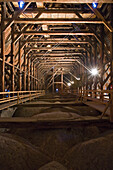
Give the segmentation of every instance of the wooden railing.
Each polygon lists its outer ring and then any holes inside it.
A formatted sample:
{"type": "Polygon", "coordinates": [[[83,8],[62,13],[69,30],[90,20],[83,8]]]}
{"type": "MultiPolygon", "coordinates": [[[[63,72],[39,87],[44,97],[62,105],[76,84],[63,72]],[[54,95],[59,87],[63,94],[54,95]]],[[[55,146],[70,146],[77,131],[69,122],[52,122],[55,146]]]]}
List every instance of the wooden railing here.
{"type": "MultiPolygon", "coordinates": [[[[13,91],[9,92],[0,92],[0,106],[4,106],[3,105],[3,104],[7,104],[8,102],[8,105],[3,107],[6,108],[7,108],[13,105],[14,105],[28,101],[32,101],[31,100],[38,97],[42,95],[45,95],[45,90],[40,90],[36,91],[15,91],[11,92],[13,91]]],[[[1,108],[0,110],[2,110],[2,107],[1,108]]]]}
{"type": "Polygon", "coordinates": [[[107,109],[110,108],[110,121],[113,122],[113,90],[79,90],[77,93],[79,96],[82,102],[85,98],[85,100],[89,100],[103,104],[104,104],[106,105],[104,110],[101,116],[102,117],[103,117],[107,109]]]}
{"type": "Polygon", "coordinates": [[[91,99],[92,100],[106,104],[108,103],[106,102],[110,102],[108,101],[112,98],[113,92],[113,90],[79,90],[79,92],[78,93],[81,98],[91,99]]]}

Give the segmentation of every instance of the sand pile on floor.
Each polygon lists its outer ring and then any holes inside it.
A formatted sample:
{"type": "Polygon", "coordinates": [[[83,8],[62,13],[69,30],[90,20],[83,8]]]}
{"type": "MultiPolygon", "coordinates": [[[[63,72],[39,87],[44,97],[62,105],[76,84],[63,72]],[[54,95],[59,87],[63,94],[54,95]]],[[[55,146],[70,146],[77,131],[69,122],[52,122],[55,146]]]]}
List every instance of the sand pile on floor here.
{"type": "Polygon", "coordinates": [[[39,151],[33,148],[29,145],[25,143],[20,140],[19,141],[14,139],[13,140],[13,135],[8,136],[10,137],[4,135],[0,135],[0,170],[23,170],[21,169],[30,170],[36,170],[42,166],[50,161],[50,159],[39,151]]]}
{"type": "Polygon", "coordinates": [[[62,162],[69,170],[71,169],[72,170],[108,170],[113,169],[113,133],[110,135],[108,135],[104,137],[102,137],[95,139],[90,140],[77,145],[76,145],[69,150],[65,155],[62,162]]]}
{"type": "Polygon", "coordinates": [[[24,107],[26,106],[22,107],[24,106],[19,106],[15,112],[13,116],[14,117],[30,117],[36,114],[40,114],[40,112],[44,112],[47,108],[48,110],[48,107],[37,107],[39,108],[35,107],[24,107]]]}
{"type": "Polygon", "coordinates": [[[63,112],[59,110],[57,111],[55,111],[51,113],[46,112],[48,113],[38,114],[32,117],[36,117],[38,119],[45,120],[49,120],[47,119],[51,120],[55,120],[70,119],[74,119],[79,118],[81,117],[77,114],[69,112],[63,112]]]}
{"type": "Polygon", "coordinates": [[[66,168],[61,164],[59,162],[53,161],[49,163],[38,169],[41,170],[67,170],[67,168],[66,168]]]}
{"type": "Polygon", "coordinates": [[[50,159],[56,160],[58,161],[62,159],[62,158],[68,150],[72,147],[77,144],[98,136],[99,136],[99,132],[100,133],[98,128],[94,126],[90,127],[85,127],[87,128],[78,127],[74,129],[51,129],[47,130],[43,129],[44,130],[30,129],[17,129],[11,132],[24,138],[35,146],[39,148],[40,148],[41,152],[42,152],[50,157],[52,158],[50,159]]]}

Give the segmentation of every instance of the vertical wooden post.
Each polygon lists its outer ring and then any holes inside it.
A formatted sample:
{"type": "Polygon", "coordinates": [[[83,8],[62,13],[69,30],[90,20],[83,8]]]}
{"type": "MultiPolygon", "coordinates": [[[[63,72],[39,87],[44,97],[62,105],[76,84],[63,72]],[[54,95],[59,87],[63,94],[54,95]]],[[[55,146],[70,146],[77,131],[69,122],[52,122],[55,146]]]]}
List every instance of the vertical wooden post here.
{"type": "Polygon", "coordinates": [[[31,80],[31,90],[33,90],[33,79],[34,81],[33,74],[33,62],[31,60],[31,77],[32,75],[31,80]]]}
{"type": "Polygon", "coordinates": [[[54,93],[54,68],[53,70],[53,80],[52,89],[52,93],[54,93]]]}
{"type": "MultiPolygon", "coordinates": [[[[111,83],[113,89],[113,32],[111,32],[110,35],[110,48],[111,62],[111,83]]],[[[113,122],[113,92],[111,95],[111,99],[110,112],[110,121],[113,122]]],[[[111,18],[110,16],[111,20],[111,24],[113,28],[113,14],[112,16],[113,12],[113,4],[111,4],[111,18]]]]}
{"type": "Polygon", "coordinates": [[[1,54],[2,62],[1,66],[3,67],[0,68],[1,70],[1,76],[2,74],[1,80],[1,84],[0,82],[1,88],[0,86],[1,91],[3,91],[4,93],[5,89],[5,32],[3,30],[5,25],[4,20],[6,17],[6,2],[2,2],[1,9],[2,7],[1,16],[1,54]]]}
{"type": "Polygon", "coordinates": [[[30,58],[28,56],[28,88],[27,88],[29,92],[30,90],[30,58]]]}
{"type": "MultiPolygon", "coordinates": [[[[36,90],[38,90],[38,82],[36,79],[36,90]]],[[[37,79],[38,79],[37,67],[35,73],[37,79]]]]}
{"type": "Polygon", "coordinates": [[[26,70],[27,64],[27,56],[24,48],[24,91],[26,91],[26,71],[27,69],[26,70]]]}
{"type": "Polygon", "coordinates": [[[36,78],[35,80],[36,76],[36,69],[34,64],[33,67],[33,74],[34,78],[33,85],[33,90],[36,90],[36,78]]]}
{"type": "Polygon", "coordinates": [[[14,23],[11,28],[11,36],[12,40],[11,47],[11,64],[13,65],[11,69],[11,90],[14,91],[14,64],[15,54],[15,50],[14,37],[14,23]]]}
{"type": "MultiPolygon", "coordinates": [[[[85,79],[86,83],[86,90],[87,90],[88,90],[88,78],[87,69],[86,71],[86,75],[85,79]]],[[[88,56],[87,55],[88,55],[86,51],[86,58],[85,64],[88,68],[88,56]]],[[[86,91],[86,96],[88,96],[88,95],[87,91],[86,91]]],[[[87,47],[86,46],[86,48],[87,48],[87,47]]]]}
{"type": "MultiPolygon", "coordinates": [[[[97,63],[97,41],[95,37],[94,42],[94,65],[96,69],[97,63]]],[[[94,90],[97,90],[97,78],[95,76],[94,81],[94,90]]],[[[94,95],[95,93],[95,99],[97,96],[96,95],[97,93],[95,91],[94,95]]],[[[95,33],[96,31],[96,25],[95,27],[95,33]]]]}
{"type": "MultiPolygon", "coordinates": [[[[101,39],[100,50],[101,64],[101,90],[103,90],[103,78],[104,70],[103,66],[104,62],[103,64],[104,60],[104,26],[102,23],[101,28],[101,39]]],[[[101,100],[103,100],[103,93],[101,93],[101,100]]]]}
{"type": "Polygon", "coordinates": [[[21,79],[22,81],[21,74],[21,61],[22,53],[21,49],[22,51],[21,47],[21,43],[19,39],[19,91],[21,91],[21,86],[22,84],[21,79]]]}
{"type": "MultiPolygon", "coordinates": [[[[90,57],[90,64],[91,68],[93,68],[92,55],[92,49],[90,45],[90,55],[89,53],[90,57]]],[[[93,78],[91,76],[90,80],[91,78],[90,83],[90,90],[92,90],[92,88],[93,78]]],[[[90,94],[92,98],[92,93],[90,93],[90,94]]]]}
{"type": "MultiPolygon", "coordinates": [[[[39,70],[37,70],[37,75],[39,81],[39,70]]],[[[38,83],[38,91],[40,89],[39,82],[38,83]]]]}
{"type": "Polygon", "coordinates": [[[61,92],[63,92],[63,69],[61,72],[61,92]]]}

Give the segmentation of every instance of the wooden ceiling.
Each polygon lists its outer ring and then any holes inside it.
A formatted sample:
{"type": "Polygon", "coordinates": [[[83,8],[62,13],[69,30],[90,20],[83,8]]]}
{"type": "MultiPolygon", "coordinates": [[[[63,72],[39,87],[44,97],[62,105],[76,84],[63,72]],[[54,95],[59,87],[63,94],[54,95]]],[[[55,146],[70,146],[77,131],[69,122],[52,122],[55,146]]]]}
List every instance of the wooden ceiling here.
{"type": "MultiPolygon", "coordinates": [[[[94,49],[93,49],[95,41],[97,42],[98,50],[98,55],[100,51],[99,49],[101,41],[101,35],[100,37],[101,31],[101,25],[104,25],[107,36],[113,29],[110,24],[109,19],[110,15],[109,8],[109,3],[113,2],[112,0],[98,0],[98,4],[97,9],[93,9],[92,4],[90,4],[94,1],[84,0],[73,0],[75,1],[66,0],[65,2],[61,0],[57,0],[53,1],[49,0],[32,1],[27,0],[23,8],[24,9],[20,9],[17,1],[11,0],[6,2],[6,10],[5,27],[3,31],[6,33],[6,47],[7,55],[10,54],[11,44],[11,26],[14,25],[14,39],[13,44],[14,42],[18,49],[18,43],[21,42],[21,48],[23,53],[26,52],[34,63],[36,64],[38,69],[41,65],[42,70],[46,68],[42,67],[46,64],[48,70],[48,64],[50,69],[56,65],[62,68],[66,66],[70,68],[70,71],[75,65],[77,69],[78,68],[76,65],[76,59],[80,61],[81,63],[84,62],[86,55],[90,55],[91,50],[93,60],[94,58],[94,49]]],[[[109,49],[106,53],[106,55],[109,55],[109,49]]],[[[106,42],[104,46],[107,46],[106,42]]],[[[16,55],[15,58],[16,61],[16,55]]]]}

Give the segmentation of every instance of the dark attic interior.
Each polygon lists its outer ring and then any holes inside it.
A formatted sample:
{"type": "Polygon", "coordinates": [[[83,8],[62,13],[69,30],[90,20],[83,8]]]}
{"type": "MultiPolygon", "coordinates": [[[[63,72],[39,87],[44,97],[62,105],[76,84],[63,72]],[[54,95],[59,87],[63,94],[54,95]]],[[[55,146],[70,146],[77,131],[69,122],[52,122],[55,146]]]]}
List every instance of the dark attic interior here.
{"type": "Polygon", "coordinates": [[[113,170],[113,0],[30,0],[0,0],[0,170],[113,170]]]}

